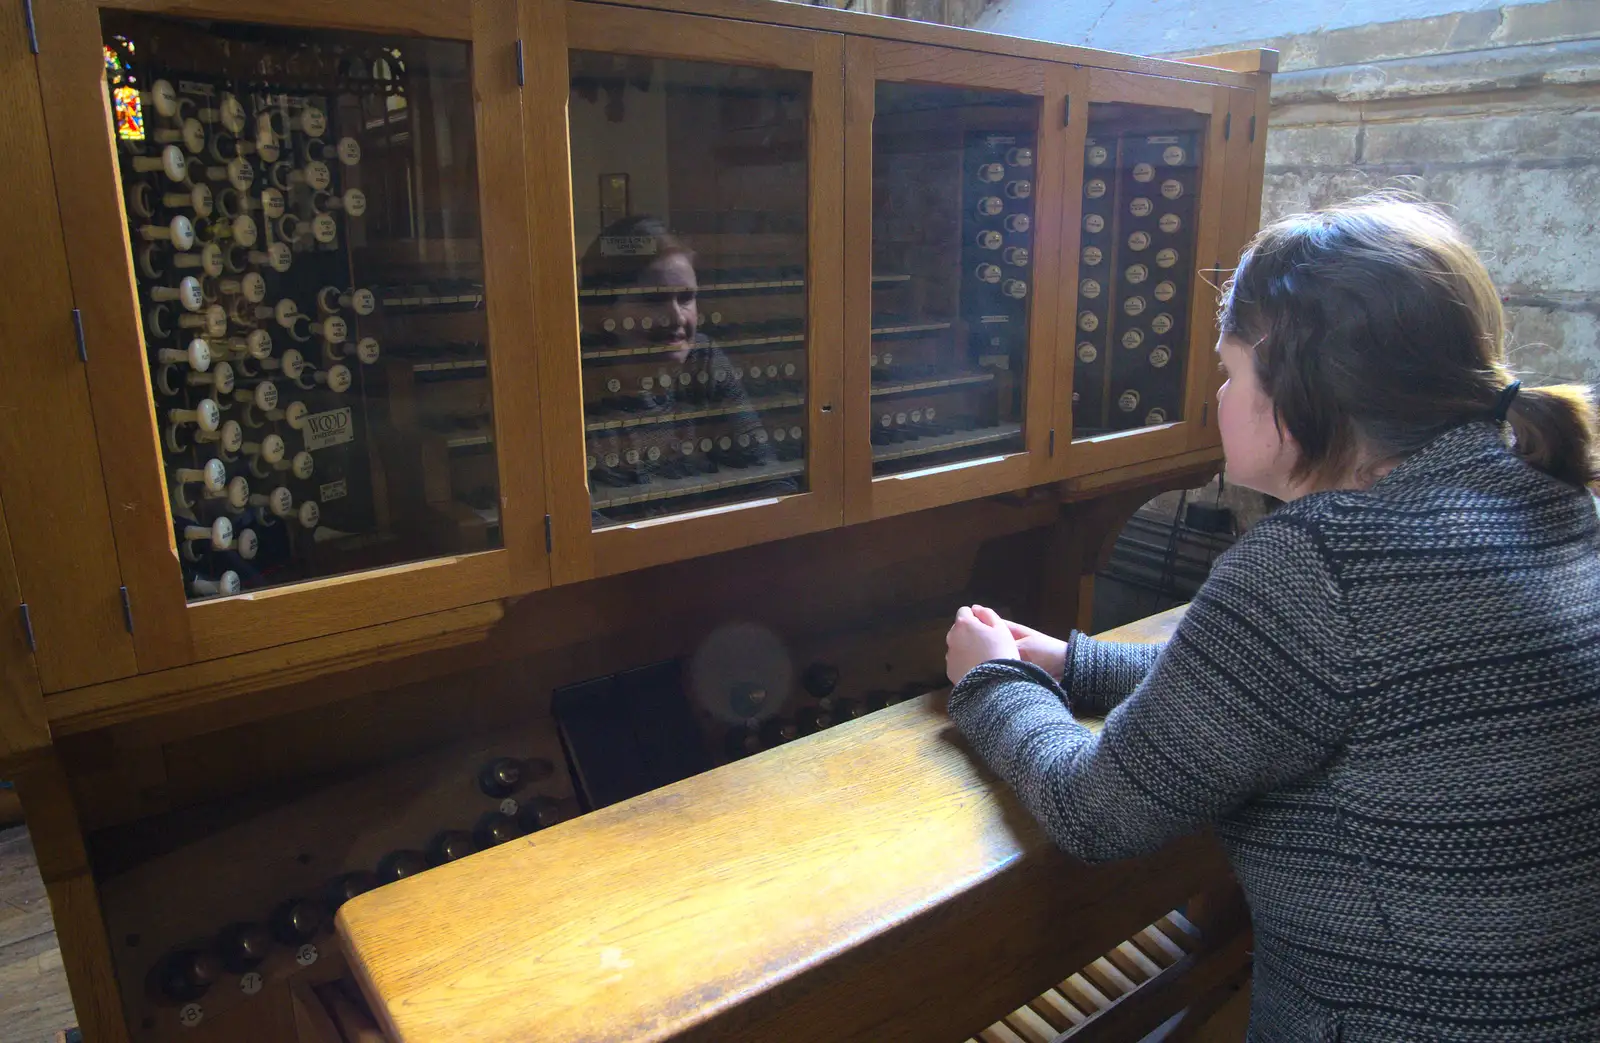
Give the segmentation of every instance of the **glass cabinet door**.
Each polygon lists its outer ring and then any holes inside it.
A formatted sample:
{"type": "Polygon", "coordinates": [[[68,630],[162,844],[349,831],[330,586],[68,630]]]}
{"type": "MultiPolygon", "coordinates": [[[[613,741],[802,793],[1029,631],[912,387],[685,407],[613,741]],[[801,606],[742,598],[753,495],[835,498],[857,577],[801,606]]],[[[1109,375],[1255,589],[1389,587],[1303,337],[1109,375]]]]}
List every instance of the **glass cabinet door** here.
{"type": "MultiPolygon", "coordinates": [[[[491,390],[491,300],[498,288],[487,273],[474,46],[470,39],[280,26],[241,18],[230,21],[108,9],[95,11],[103,65],[99,94],[110,115],[117,225],[93,225],[93,259],[77,263],[85,288],[124,273],[134,296],[127,311],[86,309],[91,356],[112,352],[119,329],[132,334],[138,351],[115,361],[139,376],[114,390],[125,413],[142,390],[154,428],[162,503],[175,556],[155,590],[132,586],[135,615],[176,592],[190,605],[433,559],[449,562],[504,546],[497,396],[491,390]]],[[[463,587],[428,604],[426,580],[408,586],[419,610],[505,594],[506,563],[493,557],[467,566],[463,587]]],[[[237,651],[274,636],[241,637],[243,618],[209,617],[224,634],[215,642],[196,636],[196,651],[237,651]]],[[[336,617],[374,605],[343,587],[336,617]]],[[[379,612],[405,610],[372,591],[379,612]]],[[[276,637],[292,636],[278,610],[276,637]]],[[[143,544],[132,553],[160,558],[143,544]]]]}
{"type": "MultiPolygon", "coordinates": [[[[1152,85],[1134,101],[1128,85],[1148,78],[1093,70],[1081,156],[1077,239],[1072,366],[1069,407],[1072,438],[1091,442],[1132,432],[1162,433],[1178,452],[1189,445],[1184,423],[1199,423],[1198,410],[1211,410],[1192,393],[1191,383],[1210,372],[1202,354],[1211,352],[1214,290],[1203,274],[1215,268],[1223,148],[1213,132],[1211,110],[1217,87],[1179,82],[1152,85]]],[[[1095,456],[1093,449],[1074,445],[1075,463],[1123,463],[1118,454],[1095,456]]],[[[1118,452],[1159,456],[1165,449],[1149,440],[1129,443],[1118,452]]]]}
{"type": "Polygon", "coordinates": [[[575,51],[570,54],[571,94],[569,109],[586,467],[595,528],[808,490],[807,264],[809,73],[714,63],[575,51]]]}
{"type": "MultiPolygon", "coordinates": [[[[557,203],[570,218],[570,237],[535,220],[535,241],[572,241],[577,300],[544,304],[552,317],[575,313],[571,370],[551,357],[563,390],[545,400],[556,495],[554,527],[559,578],[576,578],[692,556],[838,521],[835,432],[837,311],[837,194],[841,42],[829,34],[577,3],[567,5],[566,81],[535,91],[535,119],[561,129],[572,193],[557,203]],[[581,448],[570,436],[581,425],[581,448]]],[[[546,217],[557,194],[548,191],[533,211],[546,217]]]]}
{"type": "Polygon", "coordinates": [[[1047,363],[1057,236],[1061,140],[1059,129],[1044,134],[1048,69],[1042,64],[984,55],[981,61],[938,49],[853,40],[849,75],[862,81],[850,88],[852,129],[847,159],[858,187],[849,197],[871,203],[848,213],[847,252],[858,261],[849,274],[858,307],[847,316],[847,372],[866,378],[852,385],[851,439],[855,448],[846,512],[855,520],[1018,487],[1028,482],[1030,433],[1036,449],[1049,424],[1030,425],[1029,398],[1047,363]]]}

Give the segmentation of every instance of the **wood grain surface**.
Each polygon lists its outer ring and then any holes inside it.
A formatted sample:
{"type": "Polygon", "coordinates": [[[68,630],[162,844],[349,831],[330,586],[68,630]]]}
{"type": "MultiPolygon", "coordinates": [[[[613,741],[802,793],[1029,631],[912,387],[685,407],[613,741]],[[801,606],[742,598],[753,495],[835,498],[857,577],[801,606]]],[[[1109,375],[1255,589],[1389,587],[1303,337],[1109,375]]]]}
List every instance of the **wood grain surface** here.
{"type": "MultiPolygon", "coordinates": [[[[338,916],[347,957],[388,1034],[399,1043],[482,1041],[763,1040],[805,1041],[958,1039],[998,1018],[1149,923],[1226,870],[1220,851],[1208,836],[1191,837],[1147,858],[1091,868],[1056,851],[1004,786],[976,765],[933,694],[612,807],[354,900],[338,916]]],[[[1147,641],[1171,632],[1177,612],[1117,634],[1147,641]]]]}

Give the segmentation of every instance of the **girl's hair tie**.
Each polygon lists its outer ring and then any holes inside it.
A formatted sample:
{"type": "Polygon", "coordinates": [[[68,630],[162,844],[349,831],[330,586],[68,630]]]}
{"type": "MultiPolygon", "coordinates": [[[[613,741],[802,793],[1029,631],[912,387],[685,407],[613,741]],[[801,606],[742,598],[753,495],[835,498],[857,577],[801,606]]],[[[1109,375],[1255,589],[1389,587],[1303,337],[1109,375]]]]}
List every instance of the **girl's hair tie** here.
{"type": "Polygon", "coordinates": [[[1502,423],[1506,421],[1509,407],[1521,388],[1522,384],[1520,380],[1514,380],[1500,392],[1491,415],[1492,420],[1497,423],[1502,423]]]}

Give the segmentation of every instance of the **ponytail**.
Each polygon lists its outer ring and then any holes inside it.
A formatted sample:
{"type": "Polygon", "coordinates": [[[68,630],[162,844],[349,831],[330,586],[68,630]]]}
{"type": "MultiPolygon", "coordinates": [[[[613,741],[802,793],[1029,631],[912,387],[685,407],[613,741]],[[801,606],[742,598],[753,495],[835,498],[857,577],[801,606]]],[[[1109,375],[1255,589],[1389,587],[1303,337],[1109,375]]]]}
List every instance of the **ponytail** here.
{"type": "Polygon", "coordinates": [[[1515,439],[1514,452],[1532,466],[1563,482],[1600,493],[1600,420],[1592,390],[1584,385],[1565,384],[1542,387],[1522,387],[1510,403],[1506,416],[1515,439]]]}

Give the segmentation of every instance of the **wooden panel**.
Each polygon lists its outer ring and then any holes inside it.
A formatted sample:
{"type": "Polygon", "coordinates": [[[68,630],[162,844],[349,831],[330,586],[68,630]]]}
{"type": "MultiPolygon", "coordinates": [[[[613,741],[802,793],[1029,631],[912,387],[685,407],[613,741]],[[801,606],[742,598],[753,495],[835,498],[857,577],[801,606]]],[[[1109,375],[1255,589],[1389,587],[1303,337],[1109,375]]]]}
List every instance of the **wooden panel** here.
{"type": "Polygon", "coordinates": [[[552,583],[567,583],[593,575],[593,549],[590,538],[591,516],[583,449],[584,425],[578,326],[576,269],[567,109],[569,90],[567,19],[570,7],[566,0],[525,0],[519,5],[526,75],[523,104],[523,143],[529,199],[528,216],[532,242],[533,299],[538,319],[538,378],[544,391],[541,406],[547,502],[554,550],[550,565],[552,583]]]}
{"type": "Polygon", "coordinates": [[[1266,48],[1253,48],[1244,50],[1212,53],[1178,58],[1180,62],[1214,68],[1219,68],[1241,73],[1259,73],[1272,74],[1278,71],[1280,54],[1277,50],[1266,48]]]}
{"type": "Polygon", "coordinates": [[[89,870],[79,817],[64,772],[53,755],[19,775],[16,780],[50,904],[75,1011],[85,1038],[96,1043],[127,1043],[129,1036],[122,1016],[107,936],[92,875],[89,870]]]}
{"type": "Polygon", "coordinates": [[[4,504],[0,504],[0,771],[33,755],[50,744],[51,738],[44,710],[34,656],[29,650],[21,607],[23,599],[18,586],[7,527],[4,504]]]}
{"type": "Polygon", "coordinates": [[[1048,66],[1032,61],[902,43],[875,41],[870,44],[872,78],[882,80],[957,85],[1035,95],[1043,95],[1048,66]]]}
{"type": "Polygon", "coordinates": [[[510,593],[509,551],[493,551],[470,555],[427,559],[423,561],[342,575],[297,585],[254,591],[228,598],[198,602],[186,610],[192,629],[193,660],[197,663],[389,622],[430,612],[476,604],[510,593]]]}
{"type": "Polygon", "coordinates": [[[411,1043],[456,1039],[463,1024],[480,1040],[620,1040],[673,1038],[754,1041],[927,1040],[962,1024],[983,1025],[1048,987],[1060,968],[1078,965],[1134,932],[1226,866],[1210,840],[1196,836],[1152,858],[1096,868],[1075,864],[1050,846],[1014,800],[980,775],[931,704],[918,700],[786,747],[779,756],[757,757],[604,810],[468,862],[358,899],[340,913],[341,933],[367,995],[395,1039],[411,1043]],[[514,880],[540,879],[541,902],[513,921],[473,916],[514,880]],[[440,926],[426,950],[415,946],[412,926],[420,916],[440,926]],[[598,1035],[595,1008],[608,1012],[598,1035]]]}
{"type": "MultiPolygon", "coordinates": [[[[521,87],[518,83],[518,0],[473,0],[474,48],[473,60],[479,187],[493,401],[502,541],[509,557],[509,576],[503,592],[518,594],[549,586],[550,576],[544,529],[545,501],[538,362],[539,339],[532,288],[533,273],[527,214],[528,198],[521,127],[521,87]]],[[[429,8],[457,8],[460,4],[433,2],[429,8]]],[[[441,600],[428,608],[449,607],[441,600]]]]}
{"type": "Polygon", "coordinates": [[[851,37],[846,42],[844,149],[845,162],[843,216],[846,233],[843,260],[844,287],[843,316],[844,339],[842,417],[845,433],[844,482],[844,516],[848,524],[873,516],[872,449],[868,436],[872,416],[870,349],[873,303],[872,277],[873,181],[873,124],[876,91],[875,42],[851,37]]]}
{"type": "Polygon", "coordinates": [[[163,14],[336,29],[383,31],[465,40],[471,37],[472,13],[465,3],[440,3],[432,0],[260,0],[110,0],[96,6],[163,14]]]}
{"type": "Polygon", "coordinates": [[[478,1040],[782,1039],[786,1041],[923,1040],[949,1034],[952,1026],[987,1024],[1051,985],[1063,967],[1079,966],[1133,934],[1227,868],[1214,842],[1193,836],[1149,858],[1090,868],[1056,851],[1006,789],[976,766],[932,697],[908,703],[657,791],[357,899],[343,908],[338,922],[353,968],[391,1037],[409,1043],[459,1039],[465,1024],[478,1040]],[[513,919],[475,915],[526,879],[540,880],[540,901],[513,919]],[[414,944],[419,917],[436,926],[426,948],[414,944]]]}
{"type": "MultiPolygon", "coordinates": [[[[1225,145],[1224,180],[1220,209],[1217,260],[1210,282],[1220,288],[1236,266],[1243,247],[1256,228],[1256,219],[1246,215],[1251,187],[1250,174],[1253,147],[1248,128],[1256,107],[1256,91],[1218,88],[1224,96],[1231,132],[1225,145]]],[[[1191,358],[1190,402],[1186,407],[1188,416],[1201,418],[1202,423],[1192,428],[1192,448],[1198,449],[1222,444],[1216,420],[1216,395],[1223,378],[1213,351],[1208,351],[1198,343],[1202,327],[1197,327],[1194,348],[1191,358]]],[[[1209,310],[1204,327],[1213,343],[1217,337],[1216,310],[1214,306],[1209,310]]]]}
{"type": "Polygon", "coordinates": [[[7,156],[7,187],[0,199],[0,224],[8,230],[0,244],[0,269],[6,273],[8,291],[0,305],[0,343],[6,344],[6,378],[0,381],[0,484],[7,498],[20,584],[28,601],[39,646],[36,683],[51,691],[128,675],[136,669],[132,643],[123,624],[116,550],[90,410],[88,380],[77,353],[71,314],[73,302],[35,64],[28,50],[22,0],[0,3],[0,94],[7,117],[0,129],[0,155],[7,156]]]}
{"type": "Polygon", "coordinates": [[[828,56],[818,48],[818,34],[772,26],[760,26],[737,21],[666,12],[645,13],[606,4],[574,2],[568,6],[566,46],[571,49],[788,69],[803,69],[819,74],[830,71],[828,56]]]}
{"type": "Polygon", "coordinates": [[[1059,193],[1062,203],[1058,217],[1059,237],[1057,280],[1054,365],[1049,406],[1052,426],[1056,433],[1056,447],[1048,462],[1046,474],[1053,479],[1069,474],[1074,458],[1072,397],[1075,372],[1077,293],[1083,214],[1083,163],[1077,158],[1083,156],[1088,132],[1091,96],[1088,70],[1074,69],[1067,74],[1066,93],[1072,100],[1064,136],[1063,182],[1059,193]]]}
{"type": "Polygon", "coordinates": [[[1188,109],[1206,114],[1216,111],[1216,98],[1211,83],[1126,73],[1097,68],[1089,68],[1090,100],[1094,102],[1114,102],[1188,109]]]}
{"type": "Polygon", "coordinates": [[[1191,284],[1193,291],[1188,327],[1189,334],[1184,415],[1192,448],[1221,443],[1212,438],[1216,430],[1214,349],[1216,338],[1216,311],[1223,264],[1223,246],[1229,235],[1229,214],[1224,210],[1225,186],[1238,180],[1232,177],[1232,132],[1237,121],[1228,110],[1235,92],[1223,87],[1213,87],[1214,103],[1206,145],[1206,160],[1200,188],[1197,239],[1191,284]]]}
{"type": "Polygon", "coordinates": [[[1006,55],[1186,79],[1243,86],[1249,81],[1244,74],[1170,60],[1044,42],[899,18],[849,12],[819,5],[774,5],[763,0],[623,0],[626,6],[659,10],[686,11],[729,19],[775,24],[991,54],[1006,55]]]}
{"type": "Polygon", "coordinates": [[[499,603],[493,602],[400,620],[396,622],[252,652],[212,662],[189,665],[53,695],[46,699],[46,710],[57,735],[81,733],[153,715],[224,700],[246,693],[421,652],[481,640],[504,613],[499,603]]]}

